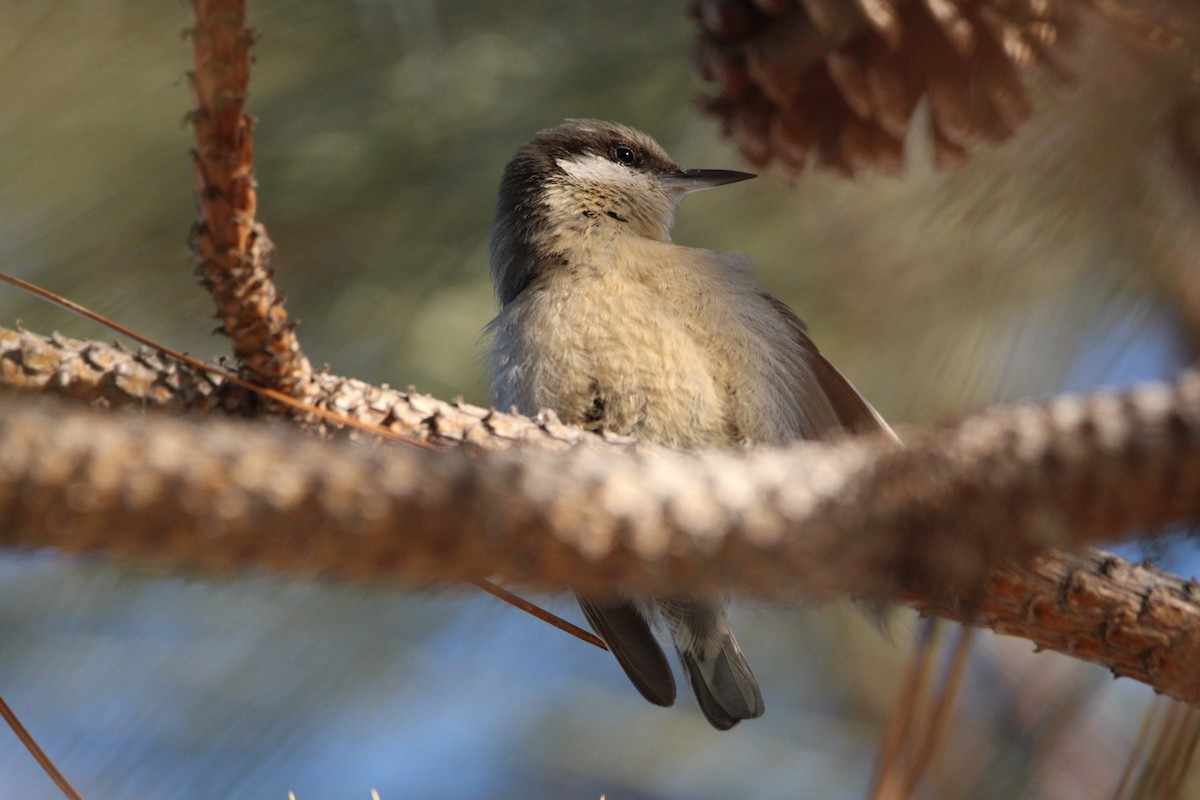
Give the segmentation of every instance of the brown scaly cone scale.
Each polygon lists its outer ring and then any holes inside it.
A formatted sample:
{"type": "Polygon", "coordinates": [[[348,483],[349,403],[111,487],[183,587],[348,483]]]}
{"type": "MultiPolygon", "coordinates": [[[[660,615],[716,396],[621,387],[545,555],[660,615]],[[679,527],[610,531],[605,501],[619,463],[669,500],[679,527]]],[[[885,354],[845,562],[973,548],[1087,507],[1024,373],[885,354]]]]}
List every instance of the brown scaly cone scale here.
{"type": "Polygon", "coordinates": [[[1037,65],[1058,81],[1069,82],[1069,74],[1056,58],[1056,51],[1071,38],[1084,7],[1111,4],[1114,0],[696,0],[691,10],[702,31],[695,58],[702,77],[716,86],[717,94],[702,99],[703,110],[721,120],[725,135],[733,139],[750,162],[762,168],[776,159],[793,178],[814,162],[848,175],[870,169],[893,173],[903,167],[903,144],[919,101],[927,96],[935,161],[939,167],[961,166],[976,141],[1005,141],[1033,111],[1020,78],[1021,70],[1037,65]]]}

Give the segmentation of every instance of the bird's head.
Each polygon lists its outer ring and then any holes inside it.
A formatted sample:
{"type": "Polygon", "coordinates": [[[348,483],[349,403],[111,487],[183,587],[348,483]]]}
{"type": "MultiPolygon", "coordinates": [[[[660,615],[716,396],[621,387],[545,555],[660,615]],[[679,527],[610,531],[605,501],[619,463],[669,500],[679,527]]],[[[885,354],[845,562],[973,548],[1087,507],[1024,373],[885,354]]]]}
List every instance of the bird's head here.
{"type": "Polygon", "coordinates": [[[689,192],[752,178],[751,174],[725,170],[683,170],[649,135],[616,123],[593,120],[569,120],[559,126],[542,131],[520,149],[507,166],[500,189],[492,237],[491,272],[502,305],[513,300],[538,273],[568,258],[571,244],[592,237],[636,236],[667,241],[678,201],[689,192]]]}

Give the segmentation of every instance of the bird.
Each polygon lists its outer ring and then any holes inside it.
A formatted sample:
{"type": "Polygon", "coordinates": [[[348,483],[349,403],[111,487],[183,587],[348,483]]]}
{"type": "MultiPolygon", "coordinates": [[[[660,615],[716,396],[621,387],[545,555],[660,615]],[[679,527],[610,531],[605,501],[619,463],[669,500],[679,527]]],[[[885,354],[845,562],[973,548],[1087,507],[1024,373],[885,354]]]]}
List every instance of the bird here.
{"type": "MultiPolygon", "coordinates": [[[[741,448],[891,431],[878,413],[815,346],[802,319],[755,280],[746,256],[674,244],[670,235],[678,203],[688,193],[756,177],[736,170],[682,169],[649,135],[616,122],[575,118],[536,133],[508,162],[500,183],[490,245],[490,273],[501,310],[485,330],[495,407],[532,415],[549,408],[564,422],[678,448],[741,448]]],[[[585,617],[642,695],[653,704],[670,707],[677,697],[673,672],[654,631],[661,628],[672,642],[704,716],[715,729],[725,730],[765,712],[761,690],[728,623],[726,597],[605,594],[575,591],[585,617]]]]}

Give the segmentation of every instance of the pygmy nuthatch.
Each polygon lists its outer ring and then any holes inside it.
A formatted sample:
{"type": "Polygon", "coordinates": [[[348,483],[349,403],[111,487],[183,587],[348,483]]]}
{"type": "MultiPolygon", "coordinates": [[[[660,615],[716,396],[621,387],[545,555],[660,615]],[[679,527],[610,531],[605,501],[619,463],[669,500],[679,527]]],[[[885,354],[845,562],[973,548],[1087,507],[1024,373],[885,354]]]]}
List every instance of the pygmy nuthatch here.
{"type": "MultiPolygon", "coordinates": [[[[495,402],[531,416],[545,407],[565,422],[683,448],[780,445],[800,439],[826,439],[843,432],[888,431],[887,424],[813,344],[801,319],[754,280],[745,256],[674,245],[669,237],[677,202],[688,192],[743,180],[754,176],[725,170],[683,170],[648,135],[613,122],[574,120],[541,132],[517,152],[504,172],[492,235],[490,268],[502,311],[489,326],[495,402]]],[[[719,730],[764,713],[761,691],[729,627],[723,597],[594,596],[576,592],[583,611],[639,691],[651,702],[668,707],[675,699],[675,679],[650,625],[662,624],[670,634],[704,715],[719,730]]]]}

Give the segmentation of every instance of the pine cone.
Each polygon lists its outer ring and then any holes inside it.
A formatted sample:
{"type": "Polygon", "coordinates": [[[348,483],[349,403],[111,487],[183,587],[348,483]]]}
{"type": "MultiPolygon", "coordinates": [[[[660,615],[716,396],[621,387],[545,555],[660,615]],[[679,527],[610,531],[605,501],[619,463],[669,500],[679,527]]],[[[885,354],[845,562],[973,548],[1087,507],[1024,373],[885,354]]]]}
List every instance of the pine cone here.
{"type": "Polygon", "coordinates": [[[793,178],[815,161],[849,175],[864,170],[898,171],[903,165],[904,143],[918,101],[928,96],[935,163],[946,168],[964,163],[971,145],[981,140],[997,142],[1008,138],[1033,112],[1018,73],[1036,64],[1061,81],[1070,78],[1054,54],[1078,26],[1078,13],[1089,0],[696,0],[692,12],[702,30],[695,58],[702,77],[716,86],[716,94],[701,100],[703,109],[721,120],[725,134],[735,140],[745,157],[760,168],[776,159],[793,178]]]}

